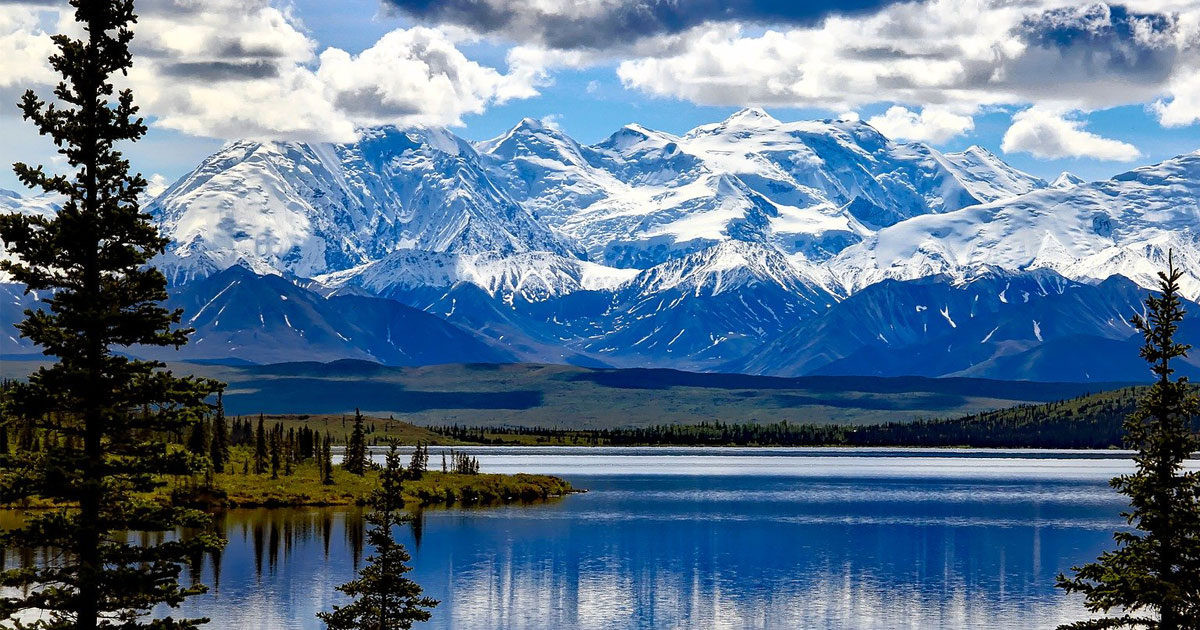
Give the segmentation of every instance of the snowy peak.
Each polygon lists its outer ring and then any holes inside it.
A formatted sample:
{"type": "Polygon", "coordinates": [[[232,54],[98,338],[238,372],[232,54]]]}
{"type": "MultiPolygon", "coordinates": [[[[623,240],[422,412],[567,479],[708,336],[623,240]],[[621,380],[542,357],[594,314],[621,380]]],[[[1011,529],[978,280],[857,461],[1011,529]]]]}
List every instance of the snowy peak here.
{"type": "Polygon", "coordinates": [[[780,121],[769,115],[766,111],[759,107],[748,107],[740,110],[729,116],[722,124],[728,127],[737,126],[760,127],[774,127],[780,125],[780,121]]]}
{"type": "Polygon", "coordinates": [[[564,239],[536,220],[490,179],[472,145],[443,129],[383,127],[365,130],[358,144],[263,143],[241,142],[229,144],[171,187],[148,208],[176,245],[170,252],[183,267],[191,260],[197,269],[223,268],[244,260],[257,270],[265,268],[307,277],[352,268],[403,248],[445,252],[500,252],[545,251],[568,255],[574,249],[564,239]]]}
{"type": "Polygon", "coordinates": [[[1027,193],[1047,186],[1046,181],[1013,168],[989,151],[975,144],[961,152],[943,154],[956,177],[979,202],[990,202],[1027,193]]]}
{"type": "Polygon", "coordinates": [[[1081,184],[1085,183],[1085,180],[1067,171],[1063,171],[1058,177],[1049,184],[1049,187],[1057,189],[1068,189],[1081,184]]]}
{"type": "Polygon", "coordinates": [[[660,149],[667,145],[679,141],[676,137],[667,133],[649,129],[637,123],[632,123],[623,126],[603,141],[594,146],[595,149],[619,155],[626,155],[647,150],[655,150],[660,149]]]}
{"type": "Polygon", "coordinates": [[[521,157],[538,157],[573,164],[583,164],[579,144],[556,128],[531,118],[525,118],[505,134],[479,143],[474,146],[479,153],[486,154],[498,159],[513,159],[521,157]]]}

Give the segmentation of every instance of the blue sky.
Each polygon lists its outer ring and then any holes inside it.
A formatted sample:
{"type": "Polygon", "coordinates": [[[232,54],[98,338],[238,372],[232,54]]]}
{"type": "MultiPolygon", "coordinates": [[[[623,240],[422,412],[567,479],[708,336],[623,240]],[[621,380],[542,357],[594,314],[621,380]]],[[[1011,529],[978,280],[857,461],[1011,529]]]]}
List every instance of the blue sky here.
{"type": "MultiPolygon", "coordinates": [[[[180,176],[227,140],[242,138],[347,141],[359,126],[378,124],[447,124],[458,134],[477,141],[500,134],[524,116],[550,120],[584,144],[598,141],[630,121],[674,133],[723,118],[743,106],[761,106],[781,120],[857,115],[897,140],[925,141],[947,152],[981,144],[1017,167],[1049,179],[1065,169],[1092,180],[1200,148],[1199,9],[1194,3],[1165,0],[1113,5],[1033,0],[1017,5],[999,0],[788,2],[779,1],[631,0],[552,2],[545,0],[211,0],[201,12],[183,10],[182,0],[141,0],[136,72],[129,79],[153,125],[150,137],[128,152],[137,167],[166,181],[180,176]]],[[[12,103],[22,87],[47,85],[51,78],[36,66],[58,21],[53,4],[0,0],[0,54],[11,61],[0,67],[0,97],[12,103]]],[[[3,160],[53,161],[48,145],[8,110],[0,113],[3,160]]],[[[0,187],[17,187],[5,171],[0,187]]]]}

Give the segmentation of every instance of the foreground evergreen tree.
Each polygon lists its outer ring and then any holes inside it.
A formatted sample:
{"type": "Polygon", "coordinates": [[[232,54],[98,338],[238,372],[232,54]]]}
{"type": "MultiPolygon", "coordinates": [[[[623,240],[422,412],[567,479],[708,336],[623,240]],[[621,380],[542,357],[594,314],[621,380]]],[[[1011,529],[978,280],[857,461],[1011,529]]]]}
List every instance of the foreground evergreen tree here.
{"type": "Polygon", "coordinates": [[[1170,261],[1167,273],[1159,273],[1161,296],[1147,298],[1147,318],[1135,317],[1133,323],[1144,334],[1145,344],[1141,351],[1157,379],[1125,423],[1128,447],[1136,450],[1136,473],[1115,478],[1110,485],[1130,498],[1131,510],[1122,514],[1135,529],[1114,534],[1118,549],[1102,554],[1097,562],[1074,568],[1074,577],[1058,576],[1058,586],[1069,592],[1084,594],[1088,610],[1101,613],[1120,610],[1120,617],[1083,621],[1061,627],[1073,630],[1138,627],[1160,630],[1200,630],[1200,473],[1183,471],[1183,462],[1200,448],[1200,440],[1191,430],[1192,419],[1200,413],[1200,401],[1186,378],[1172,379],[1171,360],[1185,357],[1190,347],[1173,339],[1184,316],[1178,283],[1183,274],[1170,261]]]}
{"type": "Polygon", "coordinates": [[[396,446],[392,444],[380,475],[380,482],[371,499],[372,512],[365,518],[372,527],[368,530],[367,539],[375,553],[366,559],[366,564],[358,573],[358,578],[337,588],[353,598],[353,602],[345,606],[335,606],[333,612],[317,614],[330,630],[381,630],[410,629],[415,622],[429,620],[429,610],[438,604],[437,600],[421,596],[422,588],[404,575],[412,569],[407,564],[411,559],[403,545],[395,541],[393,529],[406,521],[401,493],[404,472],[396,446]]]}
{"type": "Polygon", "coordinates": [[[27,310],[18,330],[58,362],[31,375],[26,383],[14,384],[4,399],[3,424],[42,434],[43,452],[24,450],[0,456],[0,502],[12,503],[39,496],[56,507],[27,515],[22,527],[0,533],[0,545],[7,549],[47,549],[40,564],[0,572],[5,594],[0,600],[1,625],[42,629],[151,628],[166,630],[194,627],[203,620],[148,620],[143,616],[160,603],[175,606],[204,587],[179,585],[179,572],[191,555],[217,544],[211,534],[155,544],[158,535],[144,536],[144,544],[128,544],[135,532],[171,532],[180,526],[204,528],[209,521],[203,513],[137,498],[162,484],[162,475],[189,475],[202,469],[202,460],[166,440],[183,434],[209,411],[204,399],[219,388],[212,380],[174,377],[161,363],[131,360],[113,349],[137,344],[177,347],[186,343],[188,331],[174,327],[181,317],[159,305],[167,297],[165,277],[146,263],[168,243],[139,209],[137,199],[147,185],[116,149],[117,142],[137,140],[146,132],[128,89],[115,94],[112,76],[132,66],[129,49],[135,17],[131,0],[70,0],[85,39],[56,36],[51,66],[62,77],[51,104],[26,91],[20,105],[24,118],[51,137],[74,174],[51,177],[39,167],[13,165],[23,184],[63,196],[63,206],[55,217],[0,215],[0,237],[14,260],[0,262],[0,269],[45,298],[45,310],[27,310]]]}

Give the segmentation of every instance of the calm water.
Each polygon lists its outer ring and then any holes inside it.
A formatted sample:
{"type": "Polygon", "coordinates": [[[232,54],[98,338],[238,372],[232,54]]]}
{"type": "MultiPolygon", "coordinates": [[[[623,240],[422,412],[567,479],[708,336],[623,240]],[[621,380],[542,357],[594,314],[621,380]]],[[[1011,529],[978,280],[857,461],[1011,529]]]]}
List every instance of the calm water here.
{"type": "MultiPolygon", "coordinates": [[[[425,629],[576,629],[811,628],[815,629],[936,628],[1049,628],[1082,615],[1078,602],[1053,589],[1054,575],[1109,548],[1123,502],[1107,487],[1107,479],[1130,468],[1120,455],[1061,452],[786,449],[729,450],[489,449],[475,449],[485,472],[545,472],[559,474],[591,492],[547,504],[466,510],[427,510],[400,535],[413,553],[414,576],[440,604],[425,629]]],[[[223,517],[229,544],[220,557],[203,563],[201,577],[216,588],[188,604],[187,612],[211,615],[214,628],[319,628],[313,614],[341,601],[331,587],[349,579],[361,554],[361,511],[345,509],[235,511],[223,517]]],[[[441,465],[436,450],[430,464],[441,465]]]]}

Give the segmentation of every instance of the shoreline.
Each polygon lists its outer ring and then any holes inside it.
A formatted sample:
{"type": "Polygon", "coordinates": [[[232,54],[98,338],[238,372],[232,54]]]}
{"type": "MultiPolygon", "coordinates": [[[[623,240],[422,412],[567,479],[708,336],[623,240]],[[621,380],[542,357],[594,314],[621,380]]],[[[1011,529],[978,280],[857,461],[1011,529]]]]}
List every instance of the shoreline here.
{"type": "MultiPolygon", "coordinates": [[[[282,475],[275,479],[265,475],[248,475],[240,473],[221,473],[204,482],[192,479],[169,482],[149,497],[155,500],[166,501],[212,511],[247,508],[330,507],[364,505],[377,484],[378,470],[371,469],[361,476],[351,474],[339,468],[334,471],[334,485],[320,484],[315,465],[299,465],[290,476],[282,475]]],[[[489,506],[550,501],[586,491],[557,476],[541,474],[502,474],[498,473],[464,474],[427,471],[418,479],[407,479],[401,487],[406,506],[416,509],[438,506],[489,506]]],[[[38,503],[1,505],[2,510],[44,510],[73,507],[69,504],[38,503]]]]}

